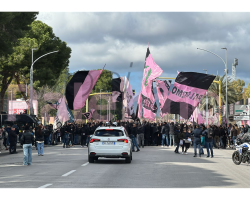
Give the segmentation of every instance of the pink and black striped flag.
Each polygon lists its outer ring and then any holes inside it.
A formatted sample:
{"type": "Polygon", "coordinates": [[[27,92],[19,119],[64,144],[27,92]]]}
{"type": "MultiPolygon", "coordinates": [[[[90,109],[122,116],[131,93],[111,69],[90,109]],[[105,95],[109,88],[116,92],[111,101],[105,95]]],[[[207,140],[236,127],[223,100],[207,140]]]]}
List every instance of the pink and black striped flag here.
{"type": "Polygon", "coordinates": [[[75,110],[83,108],[87,99],[89,95],[96,83],[103,70],[92,70],[88,71],[80,71],[76,72],[72,78],[67,85],[66,90],[66,98],[68,103],[68,107],[72,110],[75,110]]]}
{"type": "Polygon", "coordinates": [[[112,100],[113,104],[115,102],[122,102],[123,98],[122,100],[122,96],[124,91],[124,77],[120,77],[118,78],[112,79],[112,100]]]}
{"type": "Polygon", "coordinates": [[[195,109],[201,100],[208,89],[215,78],[215,77],[216,76],[207,74],[192,72],[180,72],[177,77],[175,81],[174,85],[162,109],[162,113],[178,114],[184,118],[185,119],[189,119],[195,109]]]}
{"type": "Polygon", "coordinates": [[[141,118],[141,109],[144,113],[143,117],[147,119],[154,120],[157,111],[157,107],[154,96],[153,87],[153,80],[154,80],[161,75],[163,71],[154,61],[148,47],[147,50],[143,76],[142,85],[142,89],[138,99],[138,118],[141,118]],[[142,101],[142,110],[141,108],[141,100],[142,101]]]}

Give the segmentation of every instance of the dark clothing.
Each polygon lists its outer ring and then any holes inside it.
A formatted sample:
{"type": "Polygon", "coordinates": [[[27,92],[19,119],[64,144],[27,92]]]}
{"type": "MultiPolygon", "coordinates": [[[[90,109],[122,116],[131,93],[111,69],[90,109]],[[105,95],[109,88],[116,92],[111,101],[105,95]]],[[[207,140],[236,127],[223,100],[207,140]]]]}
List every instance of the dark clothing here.
{"type": "Polygon", "coordinates": [[[137,134],[137,127],[132,127],[131,134],[131,136],[132,134],[135,138],[137,134]]]}
{"type": "Polygon", "coordinates": [[[169,127],[169,133],[170,135],[174,135],[174,125],[171,124],[169,127]]]}
{"type": "Polygon", "coordinates": [[[161,133],[164,134],[169,135],[170,129],[168,124],[167,124],[163,126],[162,125],[161,133]]]}
{"type": "Polygon", "coordinates": [[[143,125],[139,127],[138,128],[138,133],[141,134],[145,134],[145,126],[143,125]]]}
{"type": "Polygon", "coordinates": [[[201,143],[202,130],[198,128],[197,128],[193,130],[194,140],[193,139],[194,143],[199,144],[201,143]]]}
{"type": "Polygon", "coordinates": [[[15,143],[10,143],[9,149],[9,153],[12,154],[16,152],[16,143],[14,144],[15,143]]]}
{"type": "Polygon", "coordinates": [[[9,135],[9,143],[12,144],[16,144],[17,142],[17,136],[15,131],[10,130],[9,135]]]}
{"type": "Polygon", "coordinates": [[[237,136],[237,130],[236,129],[233,129],[231,130],[232,136],[237,136]]]}
{"type": "Polygon", "coordinates": [[[35,133],[36,141],[44,141],[44,131],[41,130],[41,134],[38,133],[38,131],[37,129],[35,133]]]}
{"type": "Polygon", "coordinates": [[[12,154],[16,152],[16,146],[17,140],[17,136],[15,131],[10,130],[9,133],[9,142],[10,144],[9,149],[9,153],[12,154]]]}
{"type": "Polygon", "coordinates": [[[34,145],[34,137],[30,131],[29,130],[25,130],[25,133],[24,131],[23,135],[21,139],[21,143],[22,145],[25,144],[30,144],[34,145]]]}
{"type": "Polygon", "coordinates": [[[215,128],[214,131],[214,136],[219,136],[220,138],[220,130],[217,128],[215,128]]]}

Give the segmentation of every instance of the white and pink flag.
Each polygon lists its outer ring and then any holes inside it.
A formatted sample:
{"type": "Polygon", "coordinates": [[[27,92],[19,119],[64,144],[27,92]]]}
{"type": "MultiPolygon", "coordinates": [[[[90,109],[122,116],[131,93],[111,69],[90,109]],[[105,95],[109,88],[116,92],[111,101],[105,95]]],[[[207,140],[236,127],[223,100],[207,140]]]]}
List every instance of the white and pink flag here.
{"type": "MultiPolygon", "coordinates": [[[[159,100],[160,106],[160,110],[161,108],[162,109],[168,96],[168,95],[170,88],[171,84],[171,80],[159,81],[161,80],[156,80],[156,88],[159,100]]],[[[162,117],[167,113],[162,113],[162,110],[161,109],[160,115],[162,117]]]]}
{"type": "Polygon", "coordinates": [[[143,117],[147,119],[154,120],[157,111],[157,107],[154,96],[153,91],[153,80],[160,76],[161,75],[163,71],[154,61],[148,47],[147,50],[145,63],[143,76],[142,85],[142,89],[138,99],[138,103],[139,107],[138,112],[138,118],[142,117],[140,116],[141,111],[141,100],[142,102],[142,108],[144,113],[143,117]]]}
{"type": "Polygon", "coordinates": [[[70,114],[69,116],[67,106],[65,101],[65,97],[62,97],[61,102],[59,105],[56,116],[55,117],[53,128],[53,130],[56,130],[60,128],[64,125],[65,122],[69,121],[70,117],[70,114]]]}

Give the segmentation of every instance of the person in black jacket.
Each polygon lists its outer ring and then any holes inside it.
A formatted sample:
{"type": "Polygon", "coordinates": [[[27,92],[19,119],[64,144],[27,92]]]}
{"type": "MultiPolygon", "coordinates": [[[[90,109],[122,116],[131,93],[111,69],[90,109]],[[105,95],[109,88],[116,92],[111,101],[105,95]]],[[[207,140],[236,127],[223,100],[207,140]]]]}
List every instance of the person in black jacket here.
{"type": "Polygon", "coordinates": [[[138,133],[139,137],[138,135],[138,144],[140,145],[138,145],[140,149],[141,145],[143,149],[144,147],[144,140],[145,128],[144,124],[140,125],[139,124],[138,131],[139,135],[138,133]]]}
{"type": "Polygon", "coordinates": [[[81,134],[81,147],[84,147],[86,144],[86,137],[88,134],[88,129],[86,124],[84,124],[81,128],[81,132],[80,130],[81,134]]]}
{"type": "Polygon", "coordinates": [[[195,125],[195,129],[193,130],[194,140],[193,139],[194,145],[194,157],[197,157],[197,153],[196,149],[198,145],[199,153],[199,157],[201,157],[201,150],[200,145],[201,147],[201,142],[202,130],[197,126],[199,125],[195,125]]]}
{"type": "Polygon", "coordinates": [[[21,143],[23,146],[23,150],[24,154],[23,163],[24,166],[31,165],[32,159],[32,147],[34,144],[34,137],[30,131],[29,130],[29,126],[26,125],[25,128],[25,130],[21,139],[21,143]]]}
{"type": "Polygon", "coordinates": [[[131,134],[128,136],[131,138],[132,142],[132,150],[134,153],[134,146],[136,146],[137,150],[136,152],[140,151],[140,150],[137,144],[136,138],[137,132],[137,128],[135,123],[134,122],[132,129],[131,130],[131,134]]]}
{"type": "Polygon", "coordinates": [[[42,130],[42,126],[40,123],[39,125],[35,131],[35,135],[37,144],[38,156],[43,156],[44,154],[44,131],[42,130]]]}
{"type": "Polygon", "coordinates": [[[9,132],[9,144],[10,142],[9,152],[10,154],[17,153],[16,151],[17,137],[16,133],[15,128],[13,125],[11,129],[9,132]]]}
{"type": "Polygon", "coordinates": [[[206,143],[205,145],[207,149],[207,157],[210,157],[210,152],[211,150],[211,158],[213,158],[213,131],[210,125],[207,125],[207,129],[204,130],[202,134],[204,137],[205,135],[205,143],[206,143]],[[210,148],[210,151],[209,150],[210,148]]]}
{"type": "Polygon", "coordinates": [[[145,126],[145,145],[148,146],[150,145],[150,125],[148,121],[145,126]]]}
{"type": "Polygon", "coordinates": [[[88,130],[86,134],[87,139],[86,137],[87,142],[86,140],[87,146],[87,148],[90,141],[90,134],[91,136],[94,132],[94,129],[93,124],[88,124],[87,126],[87,130],[88,130]]]}
{"type": "Polygon", "coordinates": [[[164,122],[161,130],[162,136],[162,147],[164,147],[165,139],[166,141],[166,145],[165,146],[169,147],[169,139],[168,141],[169,133],[169,125],[165,122],[164,122]]]}
{"type": "Polygon", "coordinates": [[[80,132],[80,125],[76,125],[78,126],[75,126],[74,133],[74,145],[78,145],[79,136],[80,132]]]}
{"type": "Polygon", "coordinates": [[[226,149],[227,143],[226,144],[227,138],[227,132],[226,128],[222,127],[221,130],[222,141],[223,145],[223,149],[226,149]]]}

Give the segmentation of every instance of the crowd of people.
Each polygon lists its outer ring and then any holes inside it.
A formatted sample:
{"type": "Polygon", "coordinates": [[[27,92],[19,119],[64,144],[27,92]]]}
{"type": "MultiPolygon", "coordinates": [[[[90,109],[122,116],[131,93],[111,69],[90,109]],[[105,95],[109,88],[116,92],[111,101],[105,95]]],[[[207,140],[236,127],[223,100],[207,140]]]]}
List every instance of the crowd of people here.
{"type": "MultiPolygon", "coordinates": [[[[204,125],[195,125],[183,123],[152,122],[142,121],[128,122],[130,121],[118,121],[116,121],[116,126],[123,126],[126,130],[133,143],[132,150],[137,152],[145,146],[158,146],[167,147],[174,146],[175,148],[174,152],[177,154],[188,154],[188,150],[192,145],[194,148],[194,157],[200,156],[204,154],[203,148],[207,148],[207,157],[213,157],[213,148],[233,148],[235,139],[239,134],[248,132],[248,125],[239,127],[236,125],[229,124],[228,126],[204,125]]],[[[44,146],[51,145],[63,144],[63,148],[69,148],[79,144],[82,147],[87,146],[96,128],[100,126],[106,126],[110,123],[107,123],[94,120],[85,124],[67,123],[54,132],[52,124],[44,126],[45,125],[40,124],[35,128],[27,124],[20,127],[17,124],[4,126],[0,130],[0,154],[4,147],[11,154],[17,153],[16,148],[18,141],[23,148],[24,154],[24,165],[30,165],[32,161],[31,153],[32,149],[32,146],[35,146],[39,156],[44,156],[44,146]]]]}

